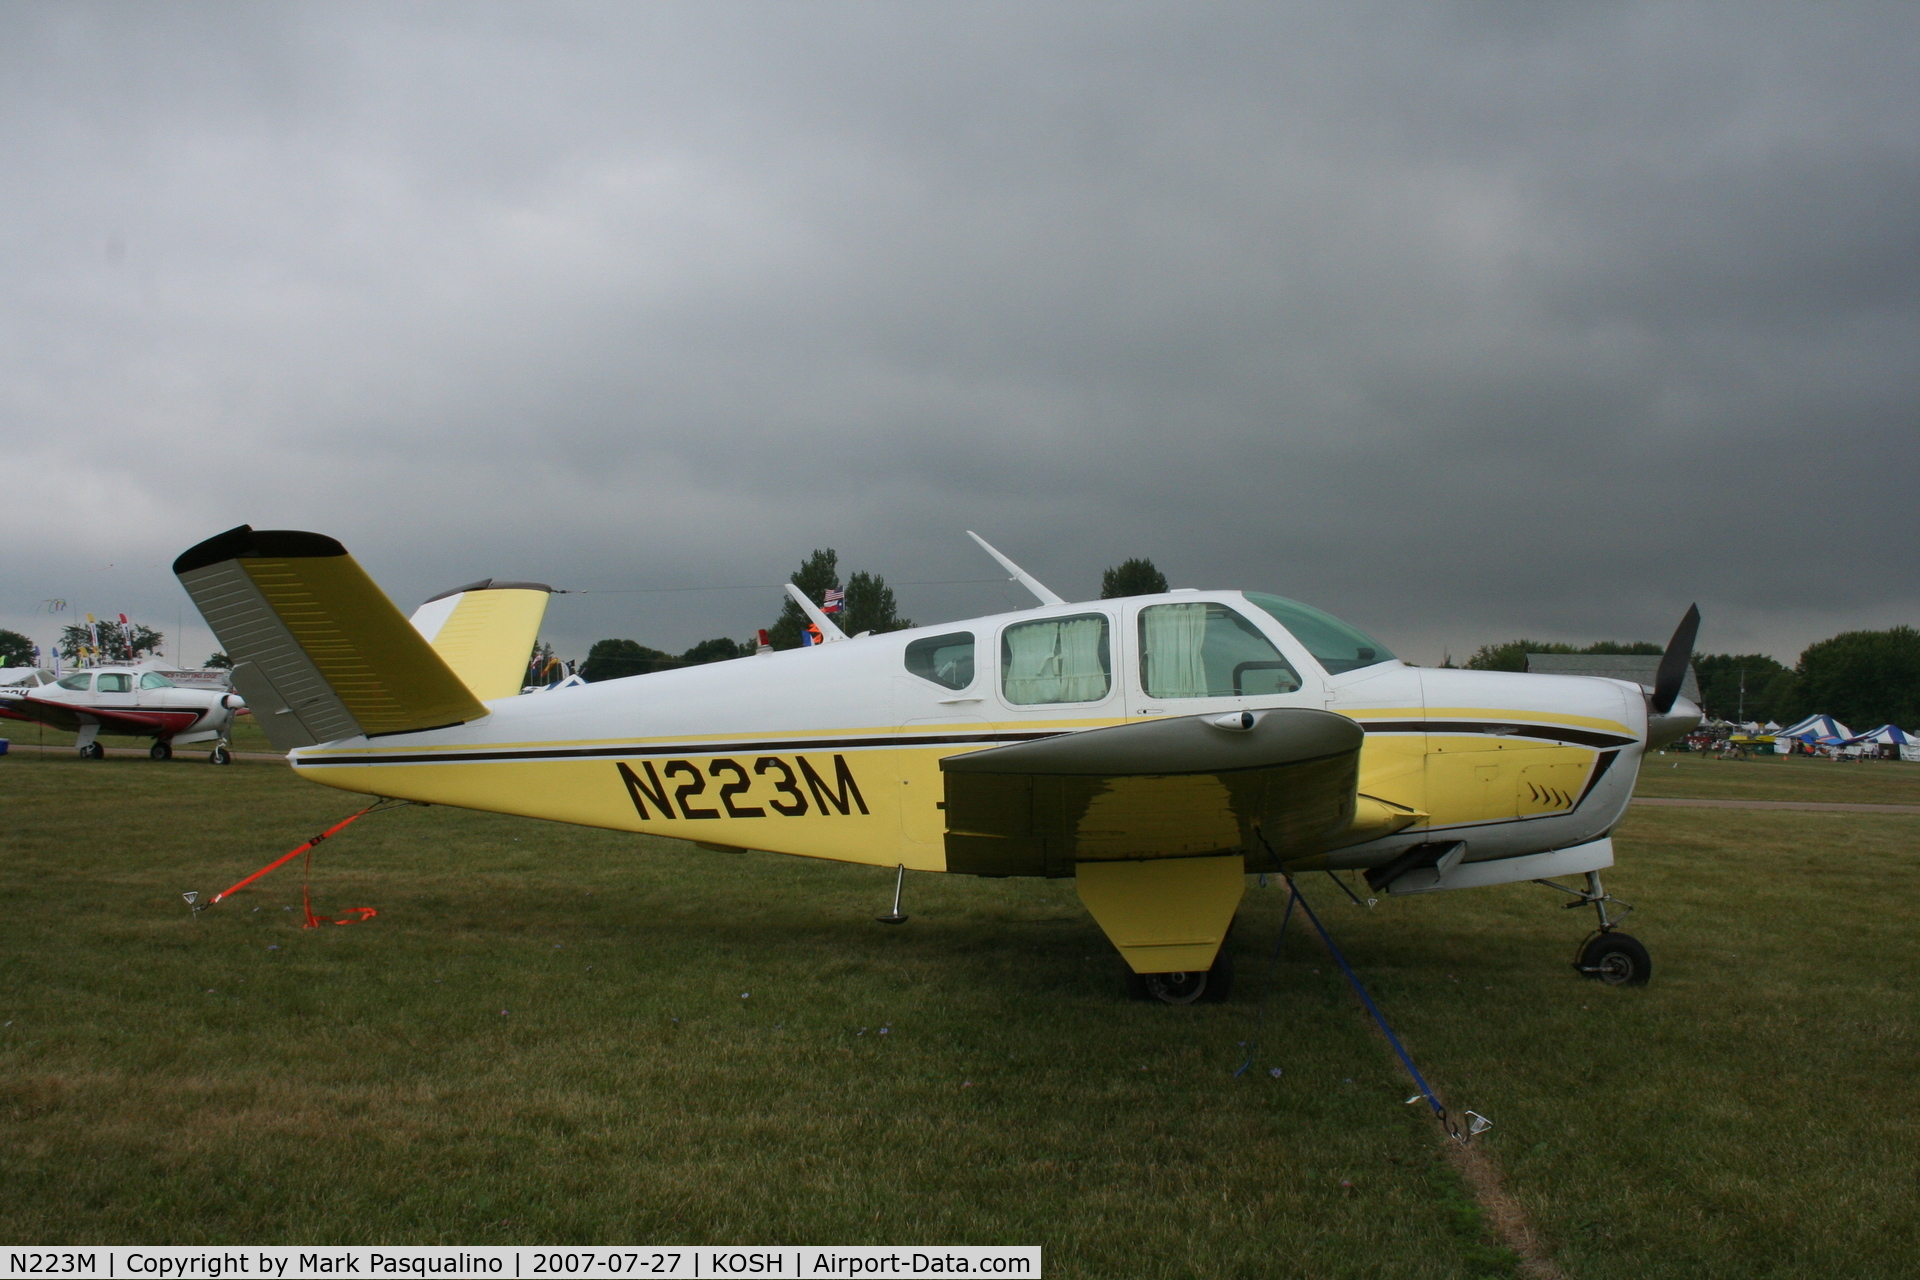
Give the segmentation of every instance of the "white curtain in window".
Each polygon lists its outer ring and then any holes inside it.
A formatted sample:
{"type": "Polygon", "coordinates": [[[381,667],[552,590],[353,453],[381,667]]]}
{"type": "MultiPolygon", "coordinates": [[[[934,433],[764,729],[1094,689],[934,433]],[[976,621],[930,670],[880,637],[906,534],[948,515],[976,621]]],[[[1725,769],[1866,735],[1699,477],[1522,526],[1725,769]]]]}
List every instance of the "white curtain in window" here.
{"type": "Polygon", "coordinates": [[[1150,606],[1143,613],[1146,668],[1144,684],[1150,697],[1178,698],[1207,696],[1209,692],[1202,651],[1206,634],[1208,606],[1202,603],[1150,606]]]}
{"type": "Polygon", "coordinates": [[[1008,660],[1002,683],[1008,700],[1018,705],[1091,701],[1105,697],[1109,686],[1108,675],[1100,660],[1106,622],[1102,617],[1042,621],[1012,626],[1004,633],[1008,660]]]}
{"type": "Polygon", "coordinates": [[[1106,624],[1104,618],[1081,618],[1062,621],[1060,625],[1060,673],[1064,694],[1058,701],[1093,701],[1105,697],[1108,690],[1108,677],[1100,659],[1106,624]]]}

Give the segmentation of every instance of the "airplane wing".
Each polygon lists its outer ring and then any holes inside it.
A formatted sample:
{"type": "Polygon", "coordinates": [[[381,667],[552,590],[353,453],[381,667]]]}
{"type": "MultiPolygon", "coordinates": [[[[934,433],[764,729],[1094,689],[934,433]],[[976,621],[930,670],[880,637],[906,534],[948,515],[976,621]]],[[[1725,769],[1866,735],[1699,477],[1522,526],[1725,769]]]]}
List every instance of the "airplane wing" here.
{"type": "Polygon", "coordinates": [[[1247,851],[1289,861],[1327,851],[1355,826],[1362,728],[1345,716],[1315,709],[1287,708],[1253,712],[1166,718],[1056,736],[947,757],[941,762],[946,784],[947,857],[949,871],[988,875],[1073,875],[1076,863],[1180,858],[1247,851]]]}
{"type": "Polygon", "coordinates": [[[7,699],[3,705],[19,718],[36,721],[64,731],[75,732],[85,724],[98,723],[105,732],[146,736],[164,736],[184,730],[198,719],[201,713],[198,709],[151,709],[81,707],[66,703],[25,696],[7,699]]]}
{"type": "Polygon", "coordinates": [[[347,737],[417,731],[481,719],[489,712],[422,635],[407,620],[337,541],[317,534],[295,531],[258,531],[243,525],[190,548],[175,561],[173,570],[234,663],[233,683],[276,748],[284,750],[347,737]]]}

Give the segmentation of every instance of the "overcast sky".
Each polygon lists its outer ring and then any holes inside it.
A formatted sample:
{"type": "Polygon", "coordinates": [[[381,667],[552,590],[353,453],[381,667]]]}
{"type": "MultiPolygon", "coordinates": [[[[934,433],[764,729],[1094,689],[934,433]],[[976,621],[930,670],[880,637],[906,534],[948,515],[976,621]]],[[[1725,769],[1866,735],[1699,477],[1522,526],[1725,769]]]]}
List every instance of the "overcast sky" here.
{"type": "Polygon", "coordinates": [[[555,598],[547,633],[569,655],[610,634],[668,649],[770,623],[779,603],[777,584],[816,546],[897,583],[904,612],[927,623],[1026,604],[962,533],[972,527],[1068,598],[1095,596],[1103,566],[1148,555],[1179,585],[1277,590],[1342,614],[1421,663],[1510,638],[1662,640],[1697,598],[1705,651],[1797,652],[1838,630],[1919,622],[1920,8],[1910,4],[701,4],[0,4],[0,623],[47,643],[76,614],[126,612],[171,634],[185,616],[184,659],[214,647],[167,568],[181,549],[237,524],[338,536],[407,612],[437,590],[489,575],[605,592],[555,598]]]}

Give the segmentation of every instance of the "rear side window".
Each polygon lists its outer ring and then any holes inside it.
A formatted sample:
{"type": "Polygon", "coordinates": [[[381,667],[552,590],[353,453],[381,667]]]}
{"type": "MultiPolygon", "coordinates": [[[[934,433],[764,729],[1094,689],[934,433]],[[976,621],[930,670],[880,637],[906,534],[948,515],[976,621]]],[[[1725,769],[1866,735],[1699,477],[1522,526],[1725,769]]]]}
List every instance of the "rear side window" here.
{"type": "Polygon", "coordinates": [[[57,683],[60,688],[77,691],[84,691],[89,688],[92,677],[92,672],[77,672],[59,680],[57,683]]]}
{"type": "Polygon", "coordinates": [[[1294,692],[1300,688],[1299,676],[1269,640],[1252,623],[1232,609],[1218,603],[1196,602],[1153,606],[1142,609],[1139,618],[1142,686],[1151,698],[1252,697],[1294,692]]]}
{"type": "Polygon", "coordinates": [[[110,693],[128,692],[131,688],[131,677],[124,673],[101,673],[98,677],[95,692],[110,693]]]}
{"type": "Polygon", "coordinates": [[[1087,614],[1011,625],[1002,634],[1003,693],[1010,704],[1021,705],[1098,701],[1106,697],[1111,687],[1109,620],[1105,614],[1087,614]]]}
{"type": "Polygon", "coordinates": [[[905,666],[910,673],[952,690],[962,690],[972,684],[974,676],[974,654],[975,638],[972,632],[959,632],[912,641],[905,650],[905,666]]]}

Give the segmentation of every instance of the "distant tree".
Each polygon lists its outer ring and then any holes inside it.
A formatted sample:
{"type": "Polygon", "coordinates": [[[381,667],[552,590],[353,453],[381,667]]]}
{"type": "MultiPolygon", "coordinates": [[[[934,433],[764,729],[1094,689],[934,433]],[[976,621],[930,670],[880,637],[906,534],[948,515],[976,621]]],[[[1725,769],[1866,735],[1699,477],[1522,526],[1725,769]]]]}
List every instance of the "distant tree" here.
{"type": "Polygon", "coordinates": [[[856,570],[848,580],[845,592],[845,610],[834,619],[844,633],[851,636],[870,631],[876,634],[907,629],[914,625],[912,620],[899,617],[894,593],[881,576],[856,570]]]}
{"type": "Polygon", "coordinates": [[[1149,558],[1131,558],[1103,571],[1101,598],[1106,599],[1165,593],[1168,589],[1168,581],[1149,558]]]}
{"type": "Polygon", "coordinates": [[[232,669],[234,663],[225,652],[214,652],[209,656],[204,665],[210,669],[232,669]]]}
{"type": "Polygon", "coordinates": [[[29,637],[10,630],[0,629],[0,666],[9,667],[27,667],[34,665],[33,644],[29,637]]]}
{"type": "Polygon", "coordinates": [[[678,660],[681,665],[699,665],[751,655],[757,650],[754,644],[743,644],[727,637],[718,637],[697,643],[682,654],[678,660]]]}
{"type": "Polygon", "coordinates": [[[1920,728],[1920,633],[1907,625],[1888,630],[1847,632],[1813,645],[1803,652],[1796,669],[1798,710],[1828,713],[1860,733],[1887,723],[1920,728]]]}
{"type": "MultiPolygon", "coordinates": [[[[837,571],[837,553],[833,548],[814,550],[798,570],[790,576],[790,581],[818,606],[823,602],[826,589],[840,589],[841,583],[837,571]]],[[[771,644],[777,651],[801,647],[801,634],[807,624],[806,616],[790,598],[783,595],[780,612],[772,626],[768,629],[771,644]]]]}
{"type": "Polygon", "coordinates": [[[592,646],[586,660],[580,667],[578,672],[585,681],[595,682],[655,672],[681,665],[679,660],[664,652],[641,645],[630,639],[603,639],[592,646]]]}
{"type": "Polygon", "coordinates": [[[156,651],[164,640],[162,634],[142,624],[130,623],[124,628],[116,621],[102,621],[93,624],[79,623],[64,626],[58,648],[63,657],[72,662],[82,661],[83,654],[94,662],[136,661],[156,651]]]}
{"type": "MultiPolygon", "coordinates": [[[[834,618],[838,628],[851,637],[867,630],[878,633],[911,628],[912,621],[898,616],[895,596],[882,577],[861,571],[853,573],[845,588],[844,610],[834,618]]],[[[823,605],[826,591],[842,587],[837,570],[837,552],[833,548],[815,550],[789,580],[817,605],[823,605]]],[[[771,643],[776,650],[798,648],[808,620],[797,604],[789,596],[783,599],[779,616],[768,630],[771,643]]]]}
{"type": "Polygon", "coordinates": [[[1649,642],[1622,642],[1602,641],[1583,647],[1560,643],[1519,639],[1501,644],[1481,646],[1465,663],[1466,669],[1522,672],[1527,669],[1526,655],[1530,653],[1554,654],[1660,655],[1664,652],[1663,647],[1649,642]]]}
{"type": "Polygon", "coordinates": [[[1793,671],[1769,656],[1761,654],[1736,655],[1704,654],[1695,656],[1694,667],[1699,681],[1705,710],[1711,717],[1733,720],[1742,715],[1749,721],[1783,720],[1789,711],[1788,703],[1794,695],[1795,677],[1793,671]]]}

